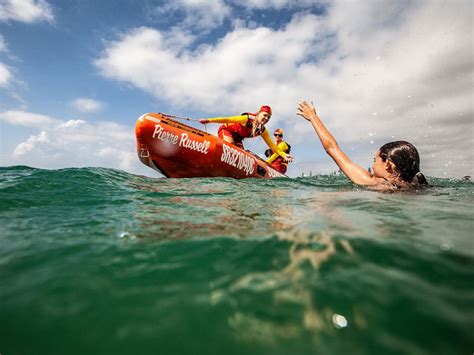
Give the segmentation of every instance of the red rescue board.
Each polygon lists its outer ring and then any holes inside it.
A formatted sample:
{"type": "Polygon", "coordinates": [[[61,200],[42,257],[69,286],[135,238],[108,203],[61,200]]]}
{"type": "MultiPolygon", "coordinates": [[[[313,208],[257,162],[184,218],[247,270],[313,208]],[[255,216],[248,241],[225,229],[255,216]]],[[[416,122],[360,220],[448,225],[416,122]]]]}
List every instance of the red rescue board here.
{"type": "Polygon", "coordinates": [[[174,120],[162,113],[149,113],[141,116],[136,123],[137,154],[142,163],[170,178],[214,177],[251,178],[287,177],[277,171],[259,157],[232,144],[227,143],[218,137],[174,120]]]}

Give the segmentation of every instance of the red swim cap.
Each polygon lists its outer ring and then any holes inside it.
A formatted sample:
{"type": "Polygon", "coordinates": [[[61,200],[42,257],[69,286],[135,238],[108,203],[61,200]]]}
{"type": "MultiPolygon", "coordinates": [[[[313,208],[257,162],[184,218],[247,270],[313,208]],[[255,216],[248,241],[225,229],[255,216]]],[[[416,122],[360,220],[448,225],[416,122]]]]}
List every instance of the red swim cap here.
{"type": "Polygon", "coordinates": [[[261,106],[261,109],[260,107],[259,112],[263,112],[261,111],[265,112],[270,113],[268,114],[272,115],[272,111],[270,106],[264,105],[265,106],[261,106]]]}
{"type": "Polygon", "coordinates": [[[283,130],[279,128],[275,130],[274,133],[277,133],[283,135],[283,130]]]}

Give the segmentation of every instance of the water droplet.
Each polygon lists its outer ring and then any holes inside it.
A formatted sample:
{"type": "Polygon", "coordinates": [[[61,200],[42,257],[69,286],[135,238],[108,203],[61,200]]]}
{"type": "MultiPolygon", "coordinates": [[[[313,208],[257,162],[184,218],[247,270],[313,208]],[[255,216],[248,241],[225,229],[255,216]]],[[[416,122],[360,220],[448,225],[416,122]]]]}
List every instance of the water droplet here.
{"type": "Polygon", "coordinates": [[[440,250],[443,251],[449,251],[451,249],[451,245],[447,243],[446,244],[445,242],[440,245],[440,250]]]}
{"type": "Polygon", "coordinates": [[[345,317],[341,315],[337,314],[333,314],[332,319],[333,324],[335,328],[340,329],[347,327],[348,323],[345,317]]]}
{"type": "Polygon", "coordinates": [[[126,231],[123,231],[121,232],[116,236],[121,239],[127,238],[132,240],[137,238],[136,237],[136,236],[126,231]]]}
{"type": "Polygon", "coordinates": [[[372,140],[369,141],[371,142],[369,143],[374,144],[374,141],[372,140]]]}

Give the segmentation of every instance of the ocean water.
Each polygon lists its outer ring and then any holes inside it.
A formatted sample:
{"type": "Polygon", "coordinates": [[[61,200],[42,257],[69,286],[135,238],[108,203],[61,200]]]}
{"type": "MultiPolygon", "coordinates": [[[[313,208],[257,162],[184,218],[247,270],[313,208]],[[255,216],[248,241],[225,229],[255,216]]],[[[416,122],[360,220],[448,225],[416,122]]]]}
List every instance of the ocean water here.
{"type": "Polygon", "coordinates": [[[474,350],[474,223],[474,184],[468,180],[428,179],[436,186],[417,193],[381,193],[355,187],[343,176],[316,176],[304,178],[263,180],[203,179],[154,179],[103,168],[68,169],[51,171],[22,167],[0,167],[0,351],[1,355],[20,354],[395,354],[471,354],[474,350]]]}

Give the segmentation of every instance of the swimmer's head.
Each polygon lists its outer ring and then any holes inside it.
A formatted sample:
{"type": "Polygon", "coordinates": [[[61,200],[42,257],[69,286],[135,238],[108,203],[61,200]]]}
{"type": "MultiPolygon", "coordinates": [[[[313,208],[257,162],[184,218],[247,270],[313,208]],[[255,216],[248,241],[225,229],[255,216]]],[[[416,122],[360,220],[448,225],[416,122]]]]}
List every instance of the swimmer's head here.
{"type": "Polygon", "coordinates": [[[420,170],[420,158],[417,150],[411,143],[404,141],[395,141],[386,144],[381,147],[374,158],[374,167],[373,165],[374,176],[383,178],[390,177],[394,177],[408,183],[412,182],[416,175],[420,183],[426,183],[426,180],[420,170]]]}

